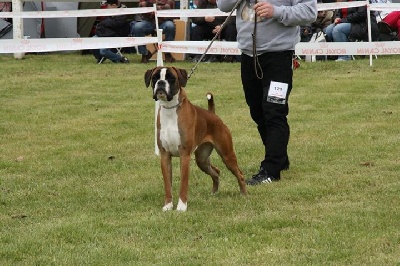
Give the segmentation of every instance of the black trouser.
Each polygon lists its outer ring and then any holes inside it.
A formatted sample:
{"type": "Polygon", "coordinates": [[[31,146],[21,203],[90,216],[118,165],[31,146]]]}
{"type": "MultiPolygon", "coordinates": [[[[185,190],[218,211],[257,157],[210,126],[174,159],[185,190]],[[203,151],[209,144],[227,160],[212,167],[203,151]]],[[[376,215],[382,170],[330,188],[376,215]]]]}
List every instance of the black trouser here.
{"type": "Polygon", "coordinates": [[[287,149],[290,133],[290,129],[287,120],[287,116],[289,112],[288,101],[289,95],[292,88],[293,68],[292,69],[293,59],[293,51],[286,51],[282,52],[270,52],[257,56],[263,73],[263,79],[257,78],[255,70],[254,58],[248,55],[242,54],[241,61],[241,77],[246,101],[250,109],[250,113],[257,126],[260,136],[265,147],[265,156],[260,165],[271,175],[275,177],[280,177],[280,172],[284,166],[287,160],[287,149]],[[279,103],[268,101],[267,97],[271,81],[285,83],[288,85],[285,103],[279,103]]]}

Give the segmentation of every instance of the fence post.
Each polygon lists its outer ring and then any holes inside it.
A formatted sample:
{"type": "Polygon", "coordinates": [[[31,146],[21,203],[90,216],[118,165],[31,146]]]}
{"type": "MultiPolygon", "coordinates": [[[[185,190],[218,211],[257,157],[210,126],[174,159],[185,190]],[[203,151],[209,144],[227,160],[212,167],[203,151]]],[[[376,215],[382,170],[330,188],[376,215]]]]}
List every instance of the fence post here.
{"type": "MultiPolygon", "coordinates": [[[[13,17],[13,39],[23,39],[23,18],[17,18],[13,17]]],[[[23,0],[12,0],[12,12],[22,12],[23,10],[23,0]]],[[[25,53],[14,53],[14,58],[18,59],[22,59],[24,57],[25,53]]]]}
{"type": "MultiPolygon", "coordinates": [[[[369,0],[366,0],[367,14],[367,20],[368,36],[368,40],[371,44],[372,41],[371,26],[371,13],[370,4],[369,0]]],[[[372,66],[372,53],[370,56],[370,66],[372,66]]]]}

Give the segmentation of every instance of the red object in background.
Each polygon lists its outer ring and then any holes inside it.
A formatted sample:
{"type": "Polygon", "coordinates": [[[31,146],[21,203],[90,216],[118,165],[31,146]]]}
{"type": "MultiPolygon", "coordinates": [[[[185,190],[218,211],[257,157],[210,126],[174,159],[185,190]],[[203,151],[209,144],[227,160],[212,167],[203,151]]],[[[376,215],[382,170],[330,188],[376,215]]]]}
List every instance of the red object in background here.
{"type": "MultiPolygon", "coordinates": [[[[96,25],[101,21],[105,19],[105,17],[103,16],[97,16],[92,28],[90,33],[90,37],[94,36],[96,33],[96,25]]],[[[105,9],[107,8],[107,4],[106,1],[102,1],[100,5],[100,9],[105,9]]]]}
{"type": "Polygon", "coordinates": [[[400,11],[394,11],[386,15],[386,16],[382,21],[388,24],[391,28],[397,32],[397,36],[399,41],[400,39],[400,11]]]}
{"type": "Polygon", "coordinates": [[[293,59],[293,65],[292,63],[293,67],[293,70],[295,70],[299,68],[300,67],[300,63],[298,59],[296,58],[293,59]]]}
{"type": "MultiPolygon", "coordinates": [[[[40,38],[46,38],[45,35],[45,22],[44,18],[41,18],[41,23],[40,34],[40,38]]],[[[42,11],[45,11],[44,2],[41,2],[41,7],[42,11]]]]}
{"type": "MultiPolygon", "coordinates": [[[[104,0],[102,3],[101,1],[100,8],[101,9],[107,9],[107,4],[104,0]]],[[[104,20],[105,17],[101,16],[99,17],[98,18],[97,16],[96,21],[100,21],[104,20]]]]}

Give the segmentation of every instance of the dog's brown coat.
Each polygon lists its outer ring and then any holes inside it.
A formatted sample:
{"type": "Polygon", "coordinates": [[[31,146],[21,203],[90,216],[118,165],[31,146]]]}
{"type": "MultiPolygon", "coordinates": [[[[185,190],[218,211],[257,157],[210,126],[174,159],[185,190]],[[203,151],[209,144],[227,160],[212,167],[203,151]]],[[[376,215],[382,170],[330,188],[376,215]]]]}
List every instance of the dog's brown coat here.
{"type": "MultiPolygon", "coordinates": [[[[167,70],[176,76],[175,84],[168,84],[173,88],[177,88],[172,90],[179,94],[179,105],[173,109],[166,109],[162,107],[158,110],[157,123],[157,143],[160,151],[161,167],[164,180],[165,195],[164,210],[168,210],[172,208],[172,173],[171,156],[180,156],[181,174],[181,184],[180,188],[178,210],[185,211],[187,206],[188,184],[190,169],[191,154],[194,153],[197,165],[204,172],[211,176],[213,181],[212,193],[217,192],[219,187],[219,178],[220,170],[211,164],[210,157],[212,151],[214,147],[226,166],[236,177],[242,194],[246,195],[246,188],[243,174],[238,166],[236,156],[233,147],[231,134],[228,128],[217,115],[210,111],[191,104],[183,88],[186,84],[187,71],[183,69],[171,68],[167,70]],[[167,150],[163,146],[160,140],[161,123],[160,122],[161,112],[172,112],[177,113],[177,121],[181,143],[177,149],[180,154],[173,154],[167,150]]],[[[149,86],[153,77],[164,67],[157,67],[146,72],[145,77],[145,85],[149,86]]],[[[213,103],[208,108],[214,110],[213,103]]],[[[153,80],[153,91],[155,84],[153,80]]]]}

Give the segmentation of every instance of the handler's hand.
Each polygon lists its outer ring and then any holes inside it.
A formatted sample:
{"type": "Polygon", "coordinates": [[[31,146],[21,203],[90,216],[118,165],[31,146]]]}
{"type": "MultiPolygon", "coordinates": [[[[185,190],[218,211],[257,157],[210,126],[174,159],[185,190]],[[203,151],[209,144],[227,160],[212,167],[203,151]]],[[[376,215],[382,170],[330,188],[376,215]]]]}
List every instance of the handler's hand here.
{"type": "Polygon", "coordinates": [[[221,28],[221,25],[219,25],[215,27],[212,31],[213,34],[215,34],[219,32],[220,32],[221,28]]]}
{"type": "Polygon", "coordinates": [[[215,17],[211,16],[206,16],[205,19],[206,22],[213,22],[215,19],[215,17]]]}
{"type": "Polygon", "coordinates": [[[273,17],[274,12],[274,8],[273,5],[267,2],[257,2],[253,7],[257,16],[262,17],[269,18],[273,17]]]}

